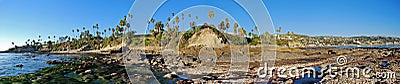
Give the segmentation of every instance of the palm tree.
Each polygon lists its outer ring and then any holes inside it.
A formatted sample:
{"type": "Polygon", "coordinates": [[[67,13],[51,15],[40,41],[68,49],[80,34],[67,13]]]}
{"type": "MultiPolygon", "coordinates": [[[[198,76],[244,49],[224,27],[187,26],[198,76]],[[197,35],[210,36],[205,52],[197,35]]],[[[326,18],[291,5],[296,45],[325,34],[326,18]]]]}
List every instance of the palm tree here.
{"type": "Polygon", "coordinates": [[[241,26],[239,29],[239,32],[241,36],[245,36],[246,34],[246,30],[244,30],[241,26]]]}
{"type": "Polygon", "coordinates": [[[98,31],[96,31],[97,36],[95,37],[100,37],[100,32],[98,31]]]}
{"type": "Polygon", "coordinates": [[[282,27],[280,27],[275,31],[279,33],[280,33],[282,29],[282,27]]]}
{"type": "Polygon", "coordinates": [[[238,23],[235,23],[234,26],[234,33],[237,34],[237,31],[238,23]]]}
{"type": "Polygon", "coordinates": [[[278,34],[277,33],[277,38],[280,39],[279,33],[281,32],[282,28],[283,27],[279,27],[276,31],[278,34]]]}
{"type": "Polygon", "coordinates": [[[230,26],[229,22],[226,22],[225,30],[228,30],[226,29],[230,28],[230,26]]]}
{"type": "Polygon", "coordinates": [[[118,36],[121,30],[121,27],[118,25],[117,24],[116,29],[117,32],[116,32],[118,36]]]}
{"type": "Polygon", "coordinates": [[[154,24],[155,21],[153,17],[152,19],[151,17],[150,22],[154,24]]]}
{"type": "Polygon", "coordinates": [[[98,24],[94,25],[93,25],[92,29],[93,27],[93,32],[95,28],[96,30],[96,33],[98,37],[99,35],[97,32],[98,32],[98,28],[99,28],[98,24]]]}
{"type": "Polygon", "coordinates": [[[194,30],[196,25],[196,23],[194,21],[190,23],[190,27],[194,30]]]}
{"type": "Polygon", "coordinates": [[[115,28],[112,28],[112,36],[114,36],[115,28]]]}
{"type": "Polygon", "coordinates": [[[225,30],[226,30],[230,27],[229,20],[228,18],[225,18],[226,26],[225,25],[225,30]]]}
{"type": "Polygon", "coordinates": [[[266,36],[269,36],[269,32],[267,30],[265,33],[266,36]]]}
{"type": "Polygon", "coordinates": [[[221,21],[218,25],[218,29],[222,31],[224,31],[226,26],[225,25],[224,21],[221,21]]]}
{"type": "Polygon", "coordinates": [[[119,24],[122,28],[123,27],[127,26],[127,21],[126,23],[127,19],[125,15],[124,18],[125,19],[120,20],[119,24]]]}
{"type": "Polygon", "coordinates": [[[182,20],[184,20],[184,13],[182,13],[181,16],[182,20]]]}
{"type": "Polygon", "coordinates": [[[178,15],[175,19],[176,24],[178,24],[180,20],[179,21],[179,17],[178,15]]]}
{"type": "Polygon", "coordinates": [[[256,35],[257,34],[259,33],[258,28],[258,26],[256,26],[252,29],[256,31],[256,35]]]}
{"type": "Polygon", "coordinates": [[[161,23],[163,22],[159,21],[155,24],[155,29],[157,30],[156,33],[159,34],[157,33],[162,33],[162,31],[161,31],[164,26],[165,25],[161,23]]]}
{"type": "MultiPolygon", "coordinates": [[[[79,34],[80,33],[78,28],[77,30],[76,28],[76,32],[79,34]]],[[[77,36],[76,37],[77,39],[77,36]]]]}
{"type": "MultiPolygon", "coordinates": [[[[209,17],[212,22],[212,18],[214,17],[214,12],[212,11],[209,12],[209,17]]],[[[211,23],[211,22],[210,21],[210,23],[211,23]]]]}
{"type": "Polygon", "coordinates": [[[72,30],[73,36],[75,31],[73,28],[72,30]]]}
{"type": "Polygon", "coordinates": [[[106,37],[107,29],[105,29],[103,30],[104,34],[104,39],[106,37]]]}
{"type": "Polygon", "coordinates": [[[89,29],[88,31],[87,29],[85,32],[85,37],[88,37],[90,33],[89,29]]]}

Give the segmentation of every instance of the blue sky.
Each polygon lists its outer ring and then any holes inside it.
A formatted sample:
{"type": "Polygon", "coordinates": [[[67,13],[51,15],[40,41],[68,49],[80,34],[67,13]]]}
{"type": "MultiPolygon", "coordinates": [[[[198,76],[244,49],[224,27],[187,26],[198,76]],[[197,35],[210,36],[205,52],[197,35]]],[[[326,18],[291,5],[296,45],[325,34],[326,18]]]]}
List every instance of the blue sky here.
{"type": "MultiPolygon", "coordinates": [[[[264,4],[266,5],[275,27],[284,27],[282,32],[293,31],[297,33],[309,35],[324,35],[347,36],[370,35],[393,36],[400,36],[400,23],[400,1],[396,0],[263,0],[264,4]]],[[[38,38],[38,34],[42,36],[42,38],[50,35],[63,36],[73,34],[70,30],[85,27],[90,30],[92,25],[99,23],[101,28],[115,27],[121,18],[128,13],[130,8],[134,1],[132,0],[109,0],[105,1],[101,0],[45,0],[0,0],[0,50],[4,50],[12,46],[10,42],[14,41],[18,45],[22,44],[29,38],[38,38]]],[[[200,0],[199,3],[217,5],[216,7],[221,8],[225,11],[235,16],[235,14],[239,9],[230,9],[229,6],[233,6],[236,4],[204,0],[200,0]]],[[[171,15],[171,11],[160,11],[155,16],[156,19],[160,18],[164,20],[167,18],[162,14],[171,15]]],[[[247,24],[245,20],[238,20],[248,18],[237,13],[235,19],[247,24]]],[[[178,3],[173,3],[174,7],[184,9],[188,7],[178,3]]],[[[139,11],[143,11],[147,9],[143,8],[143,10],[136,10],[139,11]]],[[[180,11],[173,11],[176,13],[180,11]]]]}

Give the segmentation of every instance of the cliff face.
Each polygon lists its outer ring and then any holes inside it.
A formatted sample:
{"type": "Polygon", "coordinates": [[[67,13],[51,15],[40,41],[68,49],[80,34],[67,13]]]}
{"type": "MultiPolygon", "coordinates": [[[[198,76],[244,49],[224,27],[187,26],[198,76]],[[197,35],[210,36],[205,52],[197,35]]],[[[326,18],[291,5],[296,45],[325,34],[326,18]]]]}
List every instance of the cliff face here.
{"type": "Polygon", "coordinates": [[[194,30],[186,32],[180,39],[179,44],[179,50],[181,55],[196,56],[199,54],[200,50],[206,47],[210,48],[215,49],[217,54],[221,54],[222,51],[220,50],[229,50],[229,44],[227,41],[226,37],[219,31],[216,28],[208,26],[203,26],[194,30]]]}
{"type": "Polygon", "coordinates": [[[204,29],[199,32],[195,33],[190,39],[189,37],[188,44],[190,44],[186,47],[201,46],[207,46],[215,48],[221,48],[227,45],[225,44],[224,43],[222,38],[218,38],[218,34],[217,36],[213,31],[214,30],[208,29],[204,29]]]}

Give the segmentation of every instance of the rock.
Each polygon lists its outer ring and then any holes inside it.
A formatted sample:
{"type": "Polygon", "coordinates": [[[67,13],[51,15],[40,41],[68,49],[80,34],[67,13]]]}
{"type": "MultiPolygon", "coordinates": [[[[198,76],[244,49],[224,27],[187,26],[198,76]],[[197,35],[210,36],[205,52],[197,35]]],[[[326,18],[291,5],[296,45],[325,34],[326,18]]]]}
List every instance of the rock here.
{"type": "Polygon", "coordinates": [[[335,54],[337,53],[332,50],[328,50],[328,54],[335,54]]]}
{"type": "Polygon", "coordinates": [[[16,67],[23,67],[23,64],[17,64],[16,67]]]}
{"type": "Polygon", "coordinates": [[[114,76],[118,75],[118,73],[117,73],[113,73],[109,75],[114,76]]]}
{"type": "Polygon", "coordinates": [[[93,71],[91,70],[87,70],[83,73],[88,74],[89,74],[93,71]]]}
{"type": "Polygon", "coordinates": [[[207,81],[210,80],[214,80],[218,78],[214,76],[203,76],[202,79],[207,81]]]}
{"type": "Polygon", "coordinates": [[[56,60],[50,60],[45,63],[47,64],[61,64],[63,62],[56,60]]]}
{"type": "Polygon", "coordinates": [[[294,84],[294,81],[291,79],[290,79],[286,81],[285,84],[294,84]]]}
{"type": "Polygon", "coordinates": [[[162,77],[167,78],[171,79],[174,78],[178,78],[178,75],[174,72],[167,74],[162,77]]]}

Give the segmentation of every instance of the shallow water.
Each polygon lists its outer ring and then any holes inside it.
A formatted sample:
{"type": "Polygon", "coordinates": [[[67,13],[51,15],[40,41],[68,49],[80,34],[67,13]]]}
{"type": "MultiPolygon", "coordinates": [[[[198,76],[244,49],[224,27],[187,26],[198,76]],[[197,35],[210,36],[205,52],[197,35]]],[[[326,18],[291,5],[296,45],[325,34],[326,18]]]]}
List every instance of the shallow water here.
{"type": "Polygon", "coordinates": [[[16,76],[24,74],[33,73],[41,69],[41,68],[45,68],[53,65],[46,64],[47,61],[50,60],[54,60],[67,61],[71,58],[76,57],[78,56],[70,56],[54,55],[46,56],[41,54],[27,53],[0,53],[0,77],[12,76],[16,76]],[[17,64],[23,64],[23,67],[16,67],[17,64]]]}

